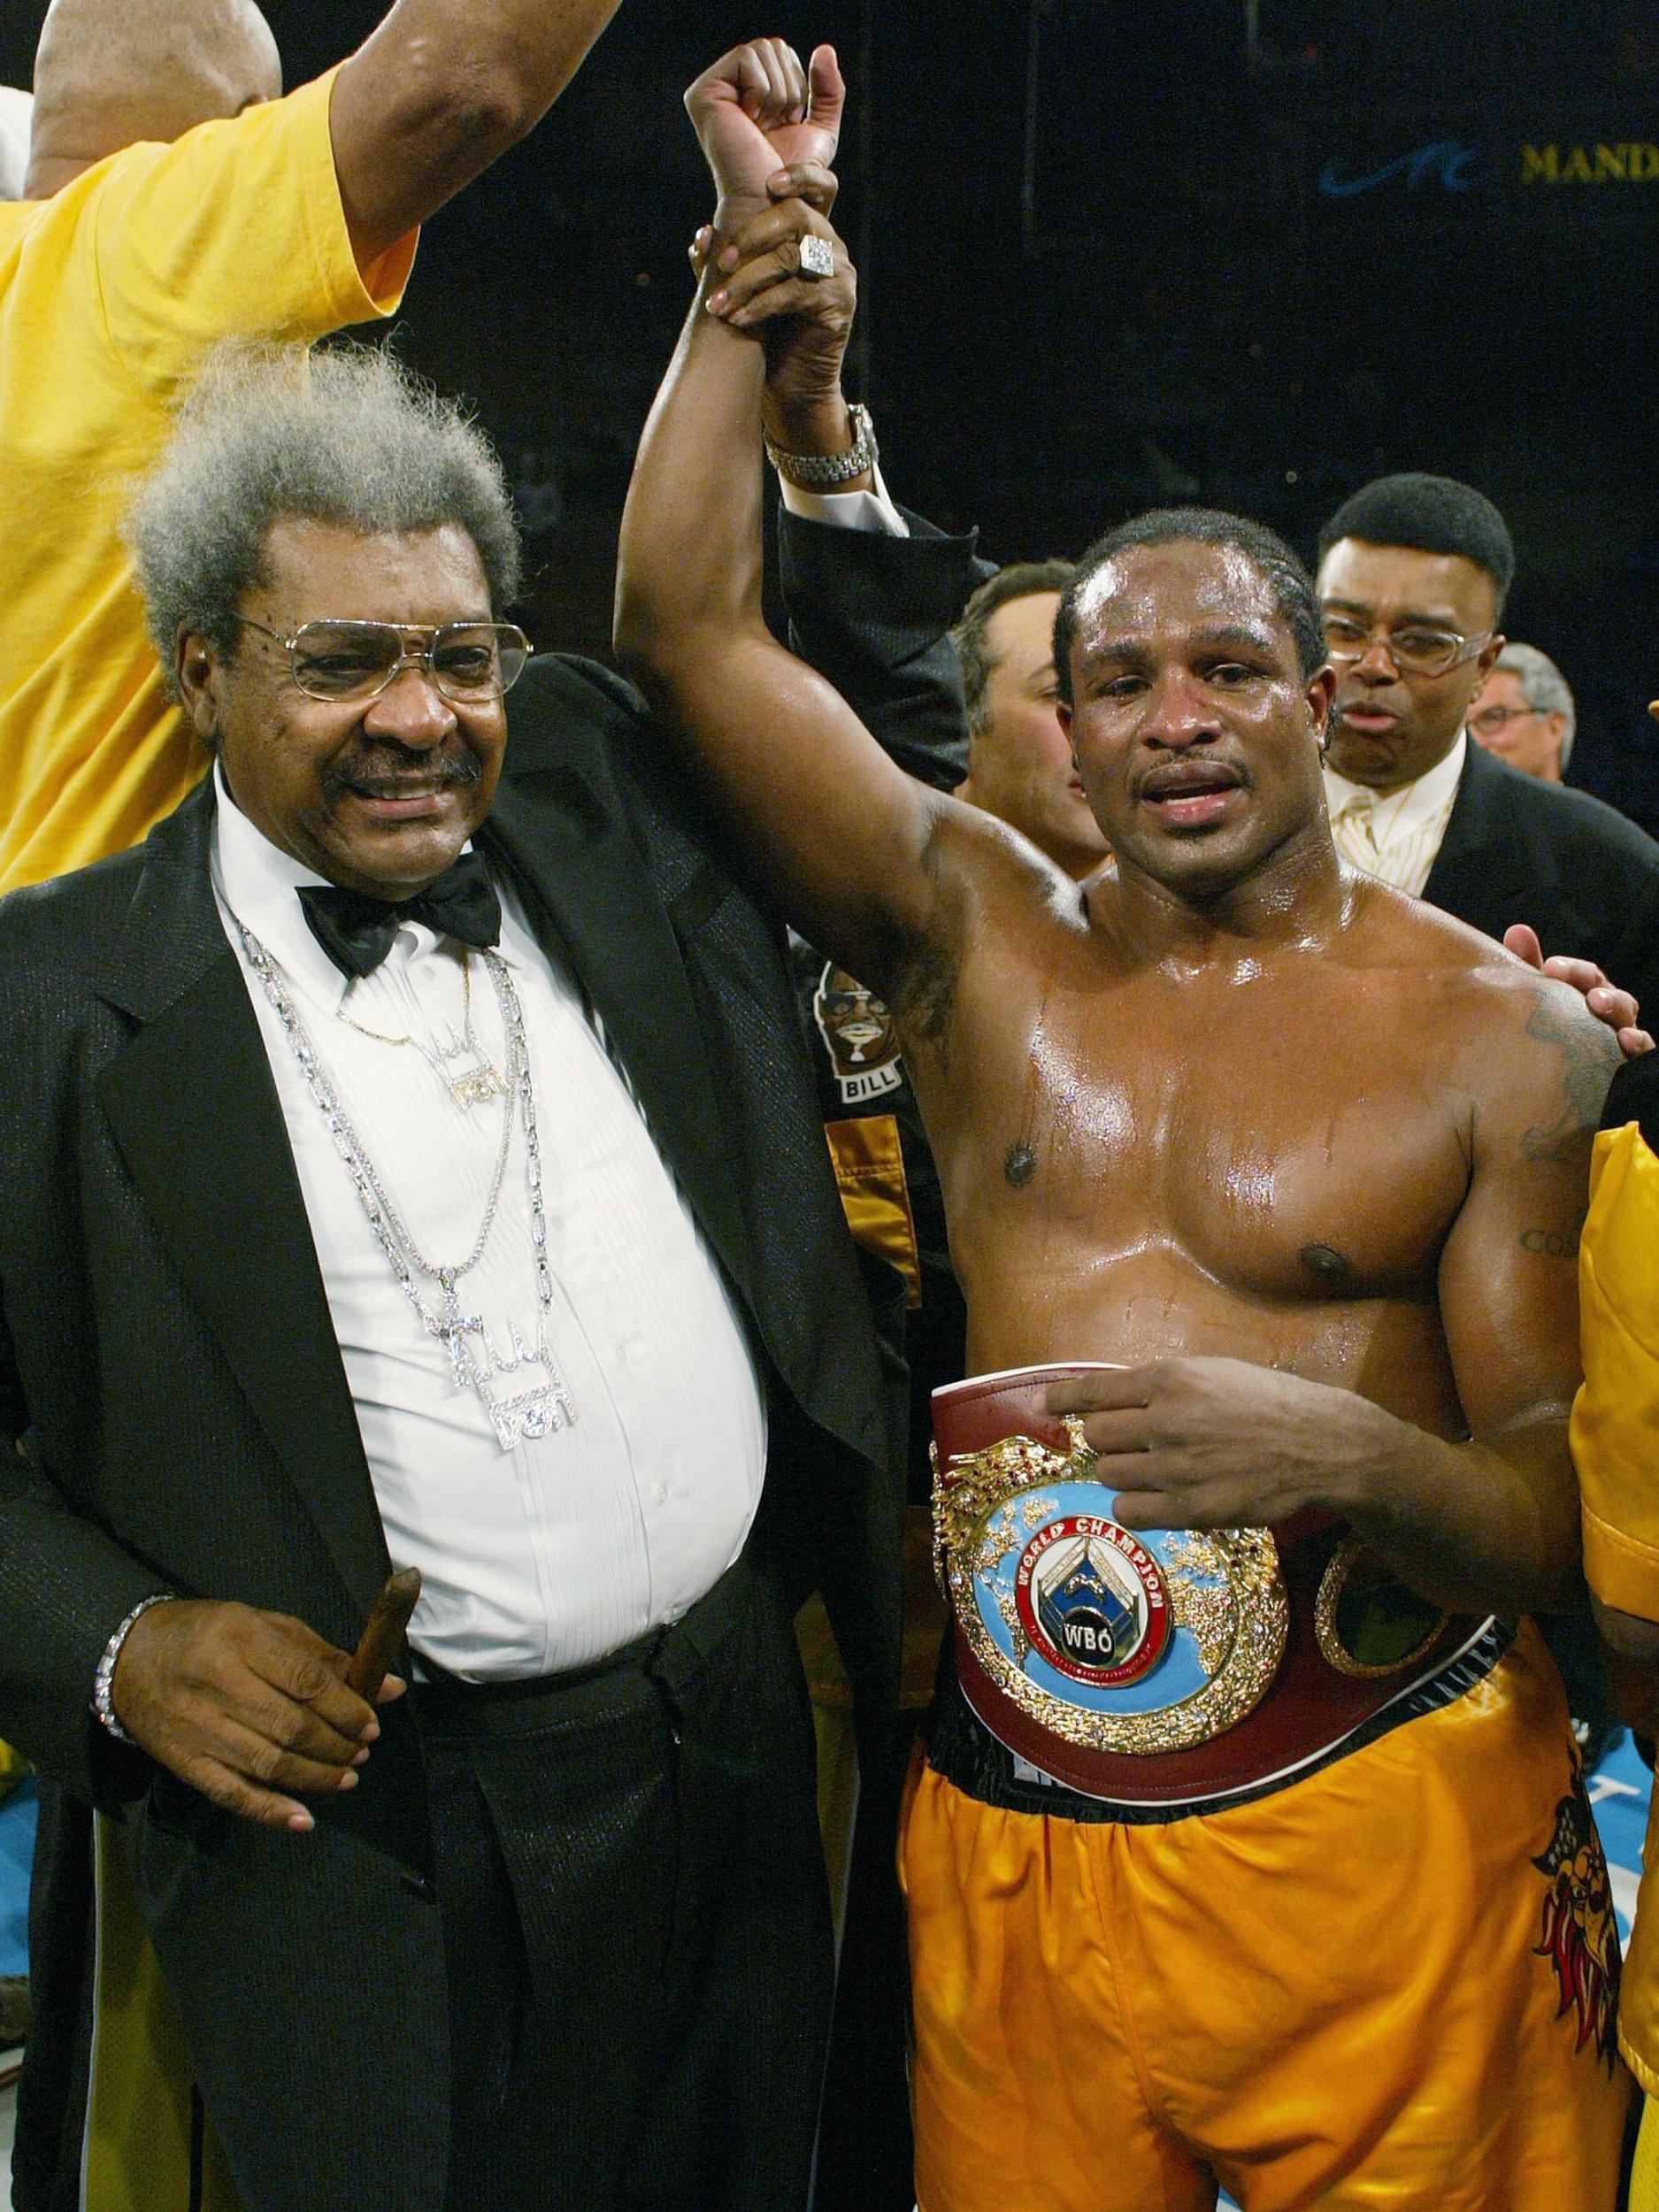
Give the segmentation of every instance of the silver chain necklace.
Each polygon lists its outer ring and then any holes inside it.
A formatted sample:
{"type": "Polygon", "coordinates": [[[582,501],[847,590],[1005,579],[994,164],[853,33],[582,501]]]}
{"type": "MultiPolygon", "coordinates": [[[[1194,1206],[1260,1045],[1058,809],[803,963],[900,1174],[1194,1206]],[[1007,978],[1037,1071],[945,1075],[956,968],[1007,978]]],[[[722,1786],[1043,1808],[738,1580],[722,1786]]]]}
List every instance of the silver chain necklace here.
{"type": "Polygon", "coordinates": [[[239,920],[238,929],[246,955],[282,1026],[301,1072],[351,1179],[372,1232],[426,1333],[443,1344],[457,1386],[474,1390],[488,1415],[503,1450],[511,1450],[522,1440],[538,1440],[576,1420],[575,1405],[553,1357],[547,1333],[553,1295],[534,1091],[520,1001],[505,963],[492,950],[482,955],[499,1005],[509,1045],[502,1139],[479,1233],[465,1260],[446,1267],[425,1257],[403,1223],[343,1108],[273,960],[261,941],[239,920]],[[515,1322],[507,1353],[496,1347],[480,1314],[465,1310],[457,1284],[480,1262],[494,1229],[511,1142],[515,1096],[524,1133],[538,1314],[534,1348],[526,1346],[515,1322]],[[544,1385],[505,1399],[492,1395],[490,1383],[538,1363],[549,1378],[544,1385]],[[416,1277],[437,1283],[441,1304],[435,1313],[422,1295],[416,1277]]]}

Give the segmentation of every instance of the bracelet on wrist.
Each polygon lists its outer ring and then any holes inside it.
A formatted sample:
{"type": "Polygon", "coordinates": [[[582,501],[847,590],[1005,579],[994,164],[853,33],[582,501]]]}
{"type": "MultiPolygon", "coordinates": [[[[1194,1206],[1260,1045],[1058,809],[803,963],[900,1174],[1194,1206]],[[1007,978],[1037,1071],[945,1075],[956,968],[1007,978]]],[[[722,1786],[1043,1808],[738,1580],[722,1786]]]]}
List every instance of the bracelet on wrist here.
{"type": "Polygon", "coordinates": [[[120,1723],[114,1711],[112,1701],[112,1684],[115,1669],[127,1637],[139,1618],[152,1607],[170,1601],[173,1593],[157,1593],[142,1601],[127,1613],[107,1642],[96,1671],[90,1709],[105,1730],[117,1740],[130,1746],[134,1740],[120,1723]]]}
{"type": "Polygon", "coordinates": [[[834,488],[873,469],[879,455],[870,412],[861,403],[849,405],[849,413],[854,434],[853,445],[841,453],[803,455],[787,452],[764,439],[766,455],[780,477],[803,488],[820,490],[834,488]]]}

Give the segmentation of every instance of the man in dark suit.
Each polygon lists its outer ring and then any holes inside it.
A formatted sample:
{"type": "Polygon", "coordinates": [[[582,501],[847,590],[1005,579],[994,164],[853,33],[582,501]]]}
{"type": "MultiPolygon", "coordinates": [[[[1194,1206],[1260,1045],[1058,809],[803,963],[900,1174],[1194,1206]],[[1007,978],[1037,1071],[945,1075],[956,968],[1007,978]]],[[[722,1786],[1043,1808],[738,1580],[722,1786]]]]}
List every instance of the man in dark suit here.
{"type": "Polygon", "coordinates": [[[514,2208],[803,2205],[829,2003],[828,1923],[792,1610],[820,1582],[865,1710],[889,1695],[895,1666],[897,1428],[823,1148],[777,933],[723,869],[707,825],[627,687],[592,664],[549,656],[524,673],[506,762],[503,698],[526,649],[503,623],[517,556],[500,475],[478,440],[374,357],[316,363],[308,389],[258,367],[228,372],[192,405],[135,525],[151,626],[216,771],[142,847],[0,907],[7,1071],[0,1079],[5,1462],[0,1475],[0,1724],[52,1778],[104,1812],[246,2212],[503,2212],[514,2208]],[[347,1655],[389,1564],[425,1571],[404,1676],[374,1707],[345,1685],[347,1655]]]}
{"type": "Polygon", "coordinates": [[[1469,739],[1468,709],[1503,647],[1498,626],[1514,569],[1514,549],[1500,512],[1474,488],[1446,478],[1409,473],[1377,480],[1347,500],[1321,532],[1318,583],[1339,687],[1327,761],[1327,791],[1339,848],[1348,859],[1494,937],[1528,924],[1550,955],[1589,960],[1651,1010],[1659,1007],[1659,846],[1614,810],[1589,795],[1523,775],[1469,739]]]}

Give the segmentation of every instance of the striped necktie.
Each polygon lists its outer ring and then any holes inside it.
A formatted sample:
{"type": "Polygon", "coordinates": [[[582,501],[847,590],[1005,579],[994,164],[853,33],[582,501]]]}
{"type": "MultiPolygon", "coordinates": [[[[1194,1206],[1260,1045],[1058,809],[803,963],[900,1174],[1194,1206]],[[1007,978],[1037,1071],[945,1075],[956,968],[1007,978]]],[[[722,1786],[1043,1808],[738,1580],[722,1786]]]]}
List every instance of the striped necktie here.
{"type": "Polygon", "coordinates": [[[1380,872],[1379,853],[1374,837],[1375,794],[1363,787],[1347,798],[1333,820],[1333,834],[1338,849],[1344,857],[1365,872],[1375,875],[1380,872]]]}

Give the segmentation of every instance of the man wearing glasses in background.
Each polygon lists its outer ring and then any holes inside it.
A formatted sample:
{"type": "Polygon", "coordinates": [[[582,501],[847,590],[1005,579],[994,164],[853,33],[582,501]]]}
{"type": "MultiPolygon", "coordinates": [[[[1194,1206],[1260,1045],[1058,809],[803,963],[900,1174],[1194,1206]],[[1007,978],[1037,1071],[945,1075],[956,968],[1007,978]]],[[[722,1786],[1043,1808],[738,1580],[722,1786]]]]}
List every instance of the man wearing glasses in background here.
{"type": "Polygon", "coordinates": [[[1508,641],[1471,710],[1468,727],[1477,742],[1525,773],[1548,783],[1563,782],[1576,726],[1575,703],[1570,687],[1557,665],[1538,648],[1508,641]]]}
{"type": "Polygon", "coordinates": [[[1434,475],[1402,474],[1376,480],[1347,500],[1320,534],[1317,586],[1338,683],[1325,773],[1337,847],[1352,864],[1496,938],[1527,924],[1549,954],[1591,961],[1650,1013],[1659,1007],[1659,846],[1616,811],[1586,794],[1539,780],[1468,739],[1470,709],[1504,652],[1499,626],[1515,563],[1511,537],[1498,510],[1472,487],[1434,475]]]}

